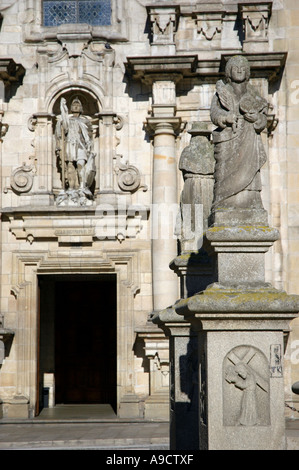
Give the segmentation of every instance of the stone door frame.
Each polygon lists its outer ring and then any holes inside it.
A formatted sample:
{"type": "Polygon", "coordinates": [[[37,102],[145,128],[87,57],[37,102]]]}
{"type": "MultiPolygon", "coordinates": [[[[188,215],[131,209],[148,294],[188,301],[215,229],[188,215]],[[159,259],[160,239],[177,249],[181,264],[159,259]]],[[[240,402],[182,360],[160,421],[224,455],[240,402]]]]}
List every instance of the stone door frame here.
{"type": "Polygon", "coordinates": [[[133,305],[134,297],[139,289],[139,284],[135,276],[139,274],[138,265],[138,255],[132,251],[116,251],[98,252],[93,251],[85,252],[47,252],[39,251],[34,253],[26,252],[17,252],[13,254],[13,284],[11,292],[16,298],[17,327],[14,342],[17,360],[16,371],[16,397],[19,403],[28,403],[28,417],[34,417],[38,396],[37,392],[38,362],[38,311],[39,307],[38,290],[38,275],[81,274],[116,274],[117,306],[117,411],[123,396],[134,393],[134,355],[132,346],[135,339],[133,305]]]}

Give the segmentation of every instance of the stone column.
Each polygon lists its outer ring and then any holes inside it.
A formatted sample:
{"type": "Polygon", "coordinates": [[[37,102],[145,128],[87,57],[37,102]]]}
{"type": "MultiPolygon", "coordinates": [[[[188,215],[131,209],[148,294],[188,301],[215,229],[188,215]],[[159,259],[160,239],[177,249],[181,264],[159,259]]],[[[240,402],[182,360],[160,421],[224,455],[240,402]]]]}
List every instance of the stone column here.
{"type": "Polygon", "coordinates": [[[154,131],[153,179],[152,190],[152,261],[153,283],[153,306],[154,311],[161,310],[170,305],[178,298],[178,283],[177,278],[169,268],[169,263],[177,254],[177,241],[174,235],[174,223],[177,211],[178,196],[177,193],[177,164],[175,143],[176,137],[176,131],[179,127],[181,122],[180,118],[174,117],[154,117],[148,119],[148,123],[154,131]]]}
{"type": "Polygon", "coordinates": [[[177,174],[178,164],[176,156],[176,137],[181,125],[181,118],[176,116],[176,83],[181,78],[180,74],[171,74],[170,78],[153,80],[152,85],[153,102],[152,107],[152,117],[146,121],[153,132],[153,147],[152,204],[152,261],[153,283],[153,311],[161,310],[174,303],[178,296],[178,282],[176,277],[169,268],[169,261],[177,255],[177,242],[174,232],[178,201],[177,174]]]}

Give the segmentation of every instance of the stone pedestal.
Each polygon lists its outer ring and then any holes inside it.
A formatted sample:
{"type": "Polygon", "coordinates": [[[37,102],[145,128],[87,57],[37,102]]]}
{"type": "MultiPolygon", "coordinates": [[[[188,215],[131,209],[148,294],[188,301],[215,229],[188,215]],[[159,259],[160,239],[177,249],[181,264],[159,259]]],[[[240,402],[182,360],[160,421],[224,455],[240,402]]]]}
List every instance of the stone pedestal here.
{"type": "Polygon", "coordinates": [[[215,258],[217,281],[211,284],[200,292],[180,300],[170,308],[157,314],[154,319],[170,335],[171,379],[171,448],[176,450],[187,449],[214,450],[272,450],[285,449],[285,415],[283,355],[290,321],[296,317],[299,310],[299,297],[287,294],[266,283],[264,277],[264,255],[278,237],[278,232],[268,226],[236,226],[211,226],[206,233],[206,246],[215,258]],[[196,382],[198,412],[195,419],[189,419],[188,392],[182,407],[182,387],[191,388],[196,382]],[[192,341],[196,344],[198,356],[195,362],[196,372],[186,374],[190,360],[186,362],[186,353],[192,341]],[[190,442],[185,442],[188,429],[190,442]],[[194,333],[198,341],[191,339],[194,333]],[[197,440],[193,435],[197,432],[197,440]]]}
{"type": "Polygon", "coordinates": [[[273,244],[279,237],[279,231],[266,225],[243,225],[239,224],[234,226],[215,226],[208,229],[206,233],[207,242],[205,247],[211,254],[215,254],[215,261],[217,272],[217,277],[219,284],[229,285],[260,286],[264,283],[265,275],[265,254],[273,244]]]}
{"type": "Polygon", "coordinates": [[[169,420],[169,340],[159,328],[151,323],[135,330],[139,338],[143,341],[144,345],[143,347],[145,356],[148,360],[149,366],[149,393],[144,402],[144,418],[147,419],[169,420]]]}
{"type": "Polygon", "coordinates": [[[288,295],[266,283],[264,277],[264,254],[278,237],[278,231],[267,226],[215,226],[209,228],[206,235],[216,259],[218,282],[209,286],[203,291],[176,304],[175,311],[191,324],[192,329],[198,333],[199,441],[199,449],[220,450],[276,450],[285,448],[285,414],[283,368],[284,342],[288,332],[290,321],[297,316],[299,309],[299,297],[288,295]]]}
{"type": "Polygon", "coordinates": [[[173,306],[155,314],[152,321],[160,326],[169,338],[170,374],[170,450],[198,449],[198,397],[197,348],[197,335],[190,330],[190,324],[184,320],[182,316],[177,314],[173,306]]]}
{"type": "Polygon", "coordinates": [[[216,284],[199,294],[176,304],[176,312],[183,315],[185,319],[190,321],[193,329],[198,332],[199,356],[199,449],[235,450],[239,449],[264,450],[285,449],[284,389],[283,370],[284,338],[288,331],[290,321],[295,317],[299,307],[298,296],[290,296],[269,286],[260,289],[224,288],[216,284]]]}

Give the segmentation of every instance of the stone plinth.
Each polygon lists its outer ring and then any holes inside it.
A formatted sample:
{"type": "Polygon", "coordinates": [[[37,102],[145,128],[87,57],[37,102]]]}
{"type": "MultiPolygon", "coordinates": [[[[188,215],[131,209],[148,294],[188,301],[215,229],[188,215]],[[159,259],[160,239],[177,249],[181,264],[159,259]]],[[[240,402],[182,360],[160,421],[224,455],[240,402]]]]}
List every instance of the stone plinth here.
{"type": "Polygon", "coordinates": [[[264,255],[279,237],[279,231],[266,225],[262,226],[258,226],[242,225],[240,224],[232,227],[224,226],[215,226],[208,229],[206,233],[206,237],[210,245],[207,249],[217,255],[217,260],[218,282],[233,285],[244,284],[249,285],[260,284],[264,282],[265,272],[265,266],[264,255]]]}

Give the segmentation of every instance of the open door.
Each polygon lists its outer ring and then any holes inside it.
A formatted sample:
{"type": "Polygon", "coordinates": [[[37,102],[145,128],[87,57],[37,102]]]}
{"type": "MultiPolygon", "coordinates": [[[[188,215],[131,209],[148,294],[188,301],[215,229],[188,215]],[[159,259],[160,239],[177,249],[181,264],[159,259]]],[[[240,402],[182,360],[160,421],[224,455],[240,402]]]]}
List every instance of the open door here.
{"type": "Polygon", "coordinates": [[[55,381],[55,404],[110,404],[116,411],[116,369],[117,365],[116,354],[116,279],[115,275],[87,276],[77,275],[75,276],[43,276],[40,282],[41,309],[40,314],[40,378],[46,373],[53,373],[55,381]]]}

